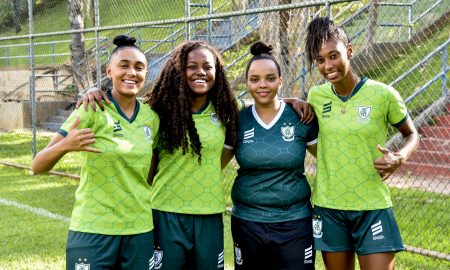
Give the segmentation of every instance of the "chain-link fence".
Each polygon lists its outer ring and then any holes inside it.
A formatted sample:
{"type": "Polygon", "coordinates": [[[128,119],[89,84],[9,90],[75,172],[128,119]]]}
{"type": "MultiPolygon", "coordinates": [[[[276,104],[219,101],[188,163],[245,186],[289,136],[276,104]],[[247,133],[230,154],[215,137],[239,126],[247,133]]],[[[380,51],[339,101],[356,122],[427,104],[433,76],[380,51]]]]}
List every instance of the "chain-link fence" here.
{"type": "MultiPolygon", "coordinates": [[[[137,38],[149,61],[148,86],[157,77],[171,50],[182,41],[188,39],[204,39],[221,51],[225,61],[229,79],[237,95],[245,95],[244,69],[249,56],[249,45],[256,40],[262,40],[272,45],[282,68],[283,86],[280,97],[306,97],[309,87],[324,82],[317,70],[307,68],[304,52],[305,33],[308,23],[316,16],[329,16],[347,32],[356,52],[352,62],[358,74],[392,85],[400,92],[421,135],[421,144],[418,150],[389,182],[395,209],[405,243],[413,254],[419,253],[433,258],[425,262],[434,265],[449,265],[449,238],[450,148],[449,66],[450,0],[345,1],[259,0],[187,0],[183,1],[147,0],[13,0],[0,3],[0,163],[29,165],[34,152],[43,148],[73,108],[78,95],[91,86],[105,82],[104,67],[112,47],[111,40],[117,34],[126,33],[137,38]]],[[[55,170],[76,175],[79,170],[77,155],[68,155],[55,170]]],[[[238,167],[233,161],[224,172],[224,183],[229,192],[238,167]]],[[[307,176],[314,182],[314,159],[307,158],[307,176]]],[[[392,129],[388,145],[393,148],[398,146],[399,137],[392,129]]],[[[424,268],[416,255],[412,255],[418,268],[424,268]]]]}

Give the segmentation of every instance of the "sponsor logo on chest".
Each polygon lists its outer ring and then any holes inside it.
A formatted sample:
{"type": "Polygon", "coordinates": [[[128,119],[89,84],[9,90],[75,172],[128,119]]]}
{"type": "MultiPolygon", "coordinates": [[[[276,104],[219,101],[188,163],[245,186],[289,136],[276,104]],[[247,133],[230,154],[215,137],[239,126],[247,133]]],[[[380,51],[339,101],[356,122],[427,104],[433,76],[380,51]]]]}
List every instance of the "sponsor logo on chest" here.
{"type": "Polygon", "coordinates": [[[122,129],[120,124],[120,120],[119,119],[116,123],[114,120],[113,129],[113,137],[122,137],[125,136],[121,133],[122,129]]]}
{"type": "Polygon", "coordinates": [[[254,143],[254,139],[253,141],[254,135],[254,126],[253,128],[248,130],[244,131],[243,142],[245,144],[254,143]]]}

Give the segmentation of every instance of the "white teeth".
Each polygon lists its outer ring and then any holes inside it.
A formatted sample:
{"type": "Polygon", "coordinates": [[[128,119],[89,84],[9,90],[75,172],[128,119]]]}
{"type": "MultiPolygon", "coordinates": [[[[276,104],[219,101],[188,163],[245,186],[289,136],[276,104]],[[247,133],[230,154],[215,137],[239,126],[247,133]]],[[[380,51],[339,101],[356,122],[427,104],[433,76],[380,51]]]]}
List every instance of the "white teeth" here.
{"type": "Polygon", "coordinates": [[[135,84],[138,82],[129,80],[124,80],[124,83],[131,84],[135,84]]]}
{"type": "Polygon", "coordinates": [[[206,83],[206,80],[198,79],[193,81],[196,83],[206,83]]]}
{"type": "Polygon", "coordinates": [[[333,73],[328,73],[328,76],[333,76],[337,75],[337,72],[331,72],[333,73]]]}

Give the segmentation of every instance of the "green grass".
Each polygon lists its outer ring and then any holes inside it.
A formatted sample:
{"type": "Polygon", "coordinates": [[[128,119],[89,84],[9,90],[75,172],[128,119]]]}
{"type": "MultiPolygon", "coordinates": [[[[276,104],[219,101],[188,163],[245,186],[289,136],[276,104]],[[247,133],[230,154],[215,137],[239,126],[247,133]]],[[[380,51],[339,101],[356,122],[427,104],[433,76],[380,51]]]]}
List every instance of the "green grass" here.
{"type": "MultiPolygon", "coordinates": [[[[39,216],[28,211],[0,203],[0,211],[3,217],[0,221],[0,230],[3,234],[0,238],[0,269],[63,269],[65,264],[64,255],[68,226],[66,222],[39,216]]],[[[74,203],[74,193],[78,182],[70,179],[47,175],[33,176],[24,170],[9,168],[0,164],[0,198],[37,208],[41,208],[63,216],[69,217],[74,203]]]]}
{"type": "MultiPolygon", "coordinates": [[[[21,132],[0,132],[0,161],[1,161],[19,164],[26,166],[30,166],[33,158],[32,145],[33,135],[28,131],[23,131],[21,132]]],[[[80,154],[74,152],[66,155],[61,159],[55,167],[54,170],[61,172],[74,174],[78,174],[80,170],[80,154]]],[[[42,150],[50,141],[53,135],[41,135],[37,134],[37,151],[42,150]]]]}

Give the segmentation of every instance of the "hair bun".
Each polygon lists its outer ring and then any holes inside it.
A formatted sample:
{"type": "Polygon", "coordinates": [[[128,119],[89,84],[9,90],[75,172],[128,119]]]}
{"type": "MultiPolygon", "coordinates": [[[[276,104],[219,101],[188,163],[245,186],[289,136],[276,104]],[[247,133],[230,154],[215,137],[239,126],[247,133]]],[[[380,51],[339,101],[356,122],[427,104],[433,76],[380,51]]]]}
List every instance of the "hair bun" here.
{"type": "Polygon", "coordinates": [[[117,47],[126,46],[136,46],[134,45],[136,42],[136,38],[125,35],[117,35],[113,40],[113,45],[114,43],[117,47]]]}
{"type": "Polygon", "coordinates": [[[250,52],[251,54],[257,56],[255,55],[267,54],[272,55],[272,51],[273,47],[271,45],[267,45],[264,43],[260,41],[259,41],[251,45],[250,52]]]}

